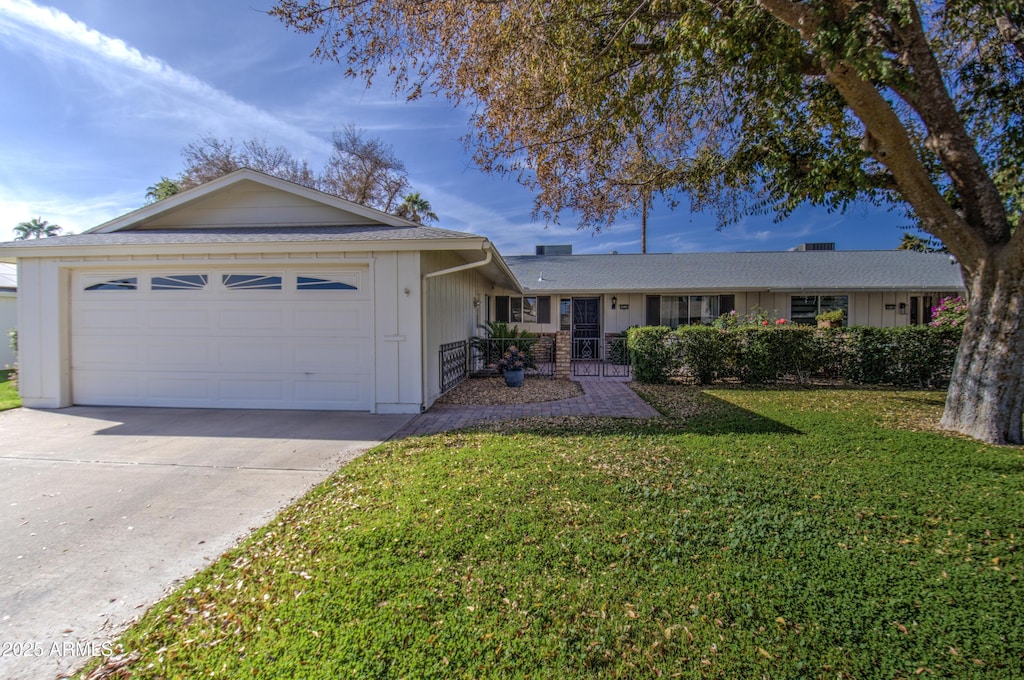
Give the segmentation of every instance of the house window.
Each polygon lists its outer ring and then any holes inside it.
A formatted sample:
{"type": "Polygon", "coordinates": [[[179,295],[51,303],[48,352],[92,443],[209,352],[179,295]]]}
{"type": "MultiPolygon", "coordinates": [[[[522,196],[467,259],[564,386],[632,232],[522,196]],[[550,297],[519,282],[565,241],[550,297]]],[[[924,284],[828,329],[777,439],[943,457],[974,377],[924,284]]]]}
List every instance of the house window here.
{"type": "Polygon", "coordinates": [[[731,295],[720,296],[716,295],[662,296],[647,296],[647,324],[667,326],[673,328],[683,325],[708,325],[718,318],[724,305],[730,310],[735,306],[735,297],[731,295]]]}
{"type": "Polygon", "coordinates": [[[549,296],[535,297],[495,296],[495,320],[499,322],[512,323],[533,323],[546,324],[551,322],[551,305],[549,296]]]}
{"type": "Polygon", "coordinates": [[[110,290],[131,291],[137,290],[137,277],[127,277],[125,278],[115,279],[101,282],[87,286],[84,290],[89,291],[106,291],[110,290]]]}
{"type": "Polygon", "coordinates": [[[844,326],[848,321],[848,295],[824,295],[818,296],[812,295],[810,296],[791,296],[790,320],[792,323],[812,325],[816,324],[816,317],[820,314],[840,308],[844,313],[844,326]]]}
{"type": "Polygon", "coordinates": [[[559,306],[559,328],[563,331],[571,331],[571,299],[560,299],[559,306]]]}
{"type": "Polygon", "coordinates": [[[184,275],[152,276],[151,287],[153,291],[178,290],[200,290],[205,288],[208,282],[208,276],[204,274],[188,274],[184,275]]]}
{"type": "Polygon", "coordinates": [[[222,282],[225,288],[232,289],[249,289],[278,290],[282,289],[282,276],[266,275],[230,274],[226,274],[222,276],[222,282]]]}
{"type": "Polygon", "coordinates": [[[301,275],[297,277],[297,290],[357,290],[356,286],[337,280],[311,276],[303,276],[301,275]]]}

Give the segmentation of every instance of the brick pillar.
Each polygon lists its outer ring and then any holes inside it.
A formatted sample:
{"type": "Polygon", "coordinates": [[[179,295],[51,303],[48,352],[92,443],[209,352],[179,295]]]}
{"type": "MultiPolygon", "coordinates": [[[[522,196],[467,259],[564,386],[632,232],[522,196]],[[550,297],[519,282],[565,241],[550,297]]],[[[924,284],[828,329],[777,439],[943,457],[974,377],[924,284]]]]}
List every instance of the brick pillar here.
{"type": "Polygon", "coordinates": [[[571,331],[560,330],[556,334],[555,378],[569,379],[571,371],[570,363],[571,361],[571,331]]]}

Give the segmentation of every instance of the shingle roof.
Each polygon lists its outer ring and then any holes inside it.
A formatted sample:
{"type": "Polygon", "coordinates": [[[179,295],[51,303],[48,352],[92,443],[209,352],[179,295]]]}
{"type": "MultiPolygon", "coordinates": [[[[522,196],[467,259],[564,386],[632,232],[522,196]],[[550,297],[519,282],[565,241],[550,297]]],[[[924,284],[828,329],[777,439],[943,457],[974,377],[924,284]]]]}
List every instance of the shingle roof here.
{"type": "Polygon", "coordinates": [[[510,256],[503,258],[525,289],[534,292],[718,291],[765,290],[894,290],[955,291],[963,288],[960,268],[952,264],[949,255],[892,250],[888,251],[799,251],[769,252],[539,256],[510,256]]]}
{"type": "Polygon", "coordinates": [[[423,226],[412,227],[402,226],[349,226],[229,228],[163,229],[89,233],[9,242],[0,244],[3,248],[132,245],[226,243],[359,241],[415,240],[481,238],[473,234],[423,226]]]}

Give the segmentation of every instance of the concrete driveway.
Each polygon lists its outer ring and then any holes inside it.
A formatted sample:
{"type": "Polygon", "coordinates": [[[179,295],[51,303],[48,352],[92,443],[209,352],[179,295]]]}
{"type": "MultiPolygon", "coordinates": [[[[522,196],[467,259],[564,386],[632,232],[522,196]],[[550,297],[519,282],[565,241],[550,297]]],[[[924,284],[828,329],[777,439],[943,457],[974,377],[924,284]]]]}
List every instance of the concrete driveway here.
{"type": "Polygon", "coordinates": [[[77,667],[85,657],[102,652],[119,631],[172,588],[216,558],[334,470],[400,429],[411,417],[332,412],[83,407],[49,411],[21,409],[0,413],[0,678],[54,678],[77,667]]]}

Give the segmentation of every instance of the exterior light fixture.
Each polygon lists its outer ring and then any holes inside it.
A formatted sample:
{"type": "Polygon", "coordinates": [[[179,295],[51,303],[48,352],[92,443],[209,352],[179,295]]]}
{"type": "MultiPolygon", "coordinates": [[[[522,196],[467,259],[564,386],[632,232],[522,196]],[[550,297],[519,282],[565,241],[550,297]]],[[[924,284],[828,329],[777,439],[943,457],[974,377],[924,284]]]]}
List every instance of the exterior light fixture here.
{"type": "Polygon", "coordinates": [[[611,301],[611,310],[615,310],[617,306],[617,298],[616,296],[612,296],[611,301]]]}

